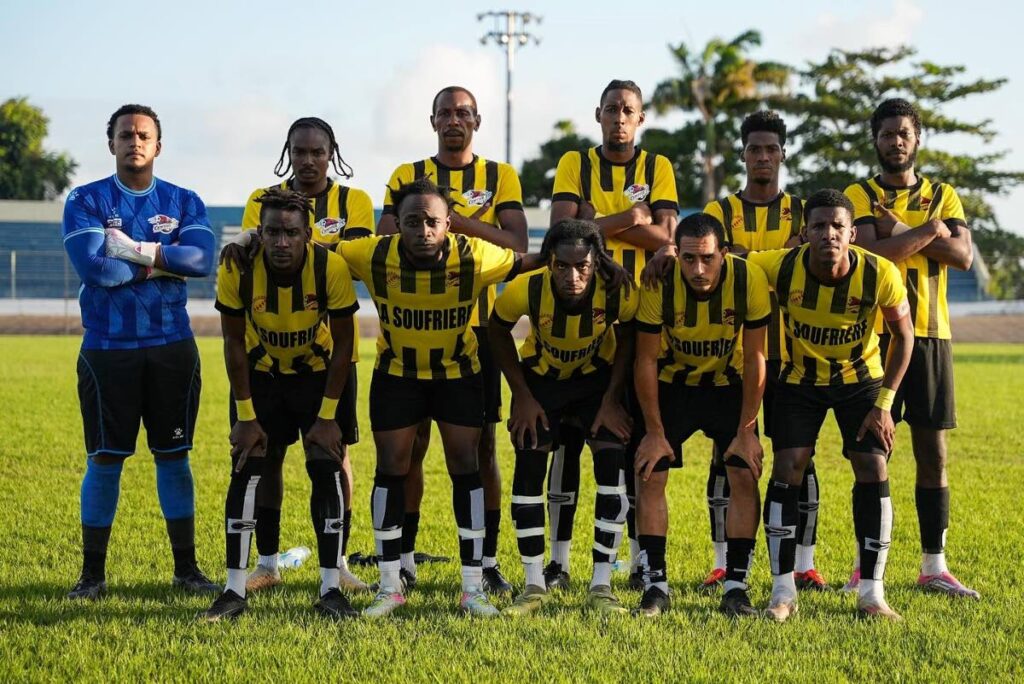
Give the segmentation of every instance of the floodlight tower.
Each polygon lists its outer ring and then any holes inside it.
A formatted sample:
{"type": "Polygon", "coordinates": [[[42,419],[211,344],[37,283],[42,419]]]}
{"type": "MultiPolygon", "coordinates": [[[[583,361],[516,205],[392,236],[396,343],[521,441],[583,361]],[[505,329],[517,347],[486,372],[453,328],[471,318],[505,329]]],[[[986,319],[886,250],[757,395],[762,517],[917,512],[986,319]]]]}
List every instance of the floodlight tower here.
{"type": "Polygon", "coordinates": [[[512,157],[512,104],[513,100],[512,79],[514,69],[516,48],[526,46],[530,41],[539,45],[540,39],[527,31],[527,26],[531,23],[541,24],[542,20],[541,16],[528,12],[521,12],[510,10],[481,12],[477,16],[478,22],[489,18],[493,19],[493,29],[482,36],[480,40],[485,46],[490,40],[505,50],[506,60],[506,162],[511,163],[512,157]]]}

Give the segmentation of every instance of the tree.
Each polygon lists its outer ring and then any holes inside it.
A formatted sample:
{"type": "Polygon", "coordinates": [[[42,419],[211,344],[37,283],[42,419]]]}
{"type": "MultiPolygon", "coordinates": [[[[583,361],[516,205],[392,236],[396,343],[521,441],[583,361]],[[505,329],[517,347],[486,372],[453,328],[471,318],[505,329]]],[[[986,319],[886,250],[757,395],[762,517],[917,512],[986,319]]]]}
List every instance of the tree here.
{"type": "Polygon", "coordinates": [[[49,200],[55,199],[70,187],[72,175],[77,165],[67,154],[46,151],[42,146],[47,134],[49,120],[40,109],[28,103],[27,98],[10,98],[0,106],[0,199],[49,200]]]}
{"type": "Polygon", "coordinates": [[[555,173],[558,162],[562,155],[569,151],[584,150],[598,144],[588,137],[579,135],[573,123],[568,120],[559,120],[554,126],[554,137],[540,145],[540,156],[523,162],[520,177],[523,193],[524,205],[529,206],[537,206],[543,201],[551,200],[555,173]]]}
{"type": "Polygon", "coordinates": [[[992,92],[1005,85],[1006,79],[964,80],[964,66],[943,66],[931,62],[913,60],[915,49],[905,46],[852,51],[833,50],[822,63],[810,63],[798,73],[803,87],[794,95],[769,97],[769,104],[797,117],[798,124],[790,130],[798,149],[789,156],[787,190],[805,196],[822,187],[844,188],[850,183],[876,173],[877,161],[870,128],[870,116],[877,104],[890,97],[903,97],[914,103],[921,115],[924,141],[917,158],[917,168],[928,177],[952,184],[960,194],[978,249],[987,259],[996,296],[1024,296],[1021,261],[1024,256],[1024,239],[1001,229],[986,198],[1005,194],[1024,180],[1024,172],[999,170],[995,167],[1007,153],[979,148],[992,142],[997,137],[989,119],[973,122],[954,118],[949,112],[950,104],[971,96],[992,92]],[[970,152],[954,153],[941,150],[933,143],[944,134],[956,134],[980,145],[970,152]]]}
{"type": "Polygon", "coordinates": [[[748,49],[761,45],[760,32],[749,30],[727,42],[715,37],[698,53],[692,52],[684,42],[670,48],[679,69],[678,75],[656,85],[651,104],[660,115],[674,110],[699,113],[698,125],[688,124],[673,135],[654,128],[644,136],[648,148],[656,149],[651,139],[671,144],[674,138],[679,156],[672,159],[682,183],[688,183],[688,176],[678,171],[693,169],[696,152],[701,182],[699,202],[701,206],[717,197],[724,184],[736,184],[739,120],[759,107],[770,97],[784,96],[792,70],[783,64],[755,61],[747,56],[748,49]],[[700,146],[689,147],[699,139],[700,146]]]}

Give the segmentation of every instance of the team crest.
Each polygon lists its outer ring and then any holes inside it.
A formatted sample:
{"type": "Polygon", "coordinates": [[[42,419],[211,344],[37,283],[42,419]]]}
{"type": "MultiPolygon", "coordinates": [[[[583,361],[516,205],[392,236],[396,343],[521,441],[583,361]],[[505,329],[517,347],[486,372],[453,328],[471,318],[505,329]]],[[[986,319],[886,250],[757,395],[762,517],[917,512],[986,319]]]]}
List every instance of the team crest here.
{"type": "Polygon", "coordinates": [[[397,271],[388,270],[386,273],[385,280],[387,287],[392,287],[397,286],[400,281],[400,275],[397,271]]]}
{"type": "Polygon", "coordinates": [[[734,309],[730,308],[725,308],[723,311],[723,323],[727,325],[734,325],[736,313],[734,309]]]}
{"type": "Polygon", "coordinates": [[[325,217],[317,222],[315,224],[320,234],[324,236],[338,235],[345,226],[346,224],[346,219],[342,219],[329,217],[325,217]]]}
{"type": "Polygon", "coordinates": [[[593,324],[600,325],[605,323],[606,314],[605,309],[599,308],[594,308],[592,313],[593,319],[593,324]]]}
{"type": "Polygon", "coordinates": [[[803,298],[803,290],[798,290],[790,293],[789,299],[789,303],[795,305],[801,305],[803,298]]]}
{"type": "Polygon", "coordinates": [[[685,313],[680,312],[675,315],[674,322],[674,327],[685,327],[685,313]]]}
{"type": "Polygon", "coordinates": [[[446,288],[455,288],[460,286],[461,282],[461,277],[459,271],[447,271],[446,274],[446,288]]]}
{"type": "Polygon", "coordinates": [[[252,309],[254,313],[264,313],[266,310],[266,296],[258,296],[253,299],[252,309]]]}
{"type": "Polygon", "coordinates": [[[488,203],[493,196],[493,193],[487,190],[481,190],[471,189],[462,193],[462,197],[466,200],[467,206],[471,206],[480,207],[488,203]]]}
{"type": "Polygon", "coordinates": [[[637,184],[635,183],[624,189],[624,195],[632,202],[640,202],[646,199],[650,192],[650,187],[646,184],[637,184]]]}
{"type": "Polygon", "coordinates": [[[178,228],[179,223],[177,219],[161,214],[148,218],[147,222],[151,225],[154,232],[166,234],[170,234],[178,228]]]}
{"type": "Polygon", "coordinates": [[[549,314],[544,314],[539,316],[538,324],[540,328],[545,329],[550,329],[552,325],[553,321],[553,317],[549,314]]]}
{"type": "Polygon", "coordinates": [[[847,311],[850,313],[859,313],[861,307],[862,301],[859,297],[850,296],[848,300],[847,307],[847,311]]]}
{"type": "Polygon", "coordinates": [[[318,310],[319,306],[318,299],[316,294],[304,294],[304,309],[308,311],[313,311],[318,310]]]}
{"type": "Polygon", "coordinates": [[[732,219],[732,229],[742,228],[744,225],[744,221],[743,217],[737,216],[732,219]]]}
{"type": "Polygon", "coordinates": [[[781,219],[787,221],[792,221],[792,210],[790,207],[786,207],[781,210],[781,219]]]}
{"type": "Polygon", "coordinates": [[[932,198],[926,197],[920,197],[920,203],[921,209],[924,210],[928,208],[932,202],[932,198]]]}

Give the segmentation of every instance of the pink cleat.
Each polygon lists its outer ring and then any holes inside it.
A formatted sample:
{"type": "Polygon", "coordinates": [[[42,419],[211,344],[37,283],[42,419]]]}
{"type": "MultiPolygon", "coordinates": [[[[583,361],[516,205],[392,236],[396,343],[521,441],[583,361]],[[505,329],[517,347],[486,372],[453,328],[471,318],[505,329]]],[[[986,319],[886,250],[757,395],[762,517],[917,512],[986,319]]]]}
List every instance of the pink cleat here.
{"type": "Polygon", "coordinates": [[[858,590],[861,578],[861,572],[859,567],[854,569],[848,581],[841,589],[842,592],[854,592],[858,590]]]}
{"type": "Polygon", "coordinates": [[[965,586],[953,575],[947,571],[933,575],[920,575],[917,581],[918,586],[926,592],[944,594],[951,597],[967,598],[974,600],[980,600],[980,595],[977,591],[965,586]]]}

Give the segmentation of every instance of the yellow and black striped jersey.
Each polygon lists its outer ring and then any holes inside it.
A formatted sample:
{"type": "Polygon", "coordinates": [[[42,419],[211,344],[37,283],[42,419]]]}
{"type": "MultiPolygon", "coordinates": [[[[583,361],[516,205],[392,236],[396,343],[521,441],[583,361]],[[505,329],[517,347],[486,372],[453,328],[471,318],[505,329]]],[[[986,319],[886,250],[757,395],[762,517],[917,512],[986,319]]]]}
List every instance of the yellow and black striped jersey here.
{"type": "MultiPolygon", "coordinates": [[[[679,210],[674,171],[671,162],[665,157],[637,148],[632,159],[624,163],[611,162],[604,157],[599,146],[585,151],[573,151],[565,153],[558,162],[554,183],[552,201],[588,202],[593,205],[598,218],[627,211],[637,202],[647,202],[653,212],[664,209],[679,210]]],[[[611,237],[605,242],[614,259],[628,271],[635,282],[652,253],[611,237]]]]}
{"type": "Polygon", "coordinates": [[[480,294],[488,286],[514,276],[519,267],[519,259],[515,251],[494,245],[484,240],[448,233],[442,258],[431,268],[416,268],[400,248],[400,235],[376,236],[340,243],[338,250],[345,258],[353,275],[360,278],[369,290],[378,312],[380,326],[375,369],[401,377],[425,379],[453,379],[467,377],[480,372],[476,336],[470,328],[470,316],[480,294]]]}
{"type": "MultiPolygon", "coordinates": [[[[419,178],[428,177],[441,187],[449,187],[455,205],[452,210],[468,218],[489,202],[492,206],[477,219],[499,228],[498,213],[510,209],[523,210],[522,191],[519,176],[510,164],[490,160],[474,155],[472,162],[464,167],[448,167],[433,158],[402,164],[394,170],[386,188],[383,209],[383,214],[394,214],[391,198],[391,190],[419,178]]],[[[496,293],[495,287],[491,287],[481,293],[478,310],[473,312],[471,326],[486,326],[496,293]]]]}
{"type": "MultiPolygon", "coordinates": [[[[877,176],[851,185],[844,192],[854,205],[854,226],[876,221],[871,203],[876,201],[893,211],[902,222],[912,227],[921,225],[934,218],[942,220],[952,229],[966,225],[962,204],[954,188],[946,183],[936,183],[920,175],[912,187],[895,187],[883,184],[877,176]]],[[[942,339],[952,339],[947,298],[947,266],[922,254],[915,254],[896,264],[904,278],[915,336],[942,339]]]]}
{"type": "Polygon", "coordinates": [[[258,251],[249,270],[242,274],[237,267],[229,271],[223,263],[218,270],[216,309],[227,315],[246,316],[246,347],[252,367],[257,371],[291,374],[325,370],[329,362],[333,344],[327,320],[328,316],[351,316],[358,308],[351,276],[344,259],[323,247],[308,243],[302,268],[286,286],[274,282],[268,271],[262,246],[258,251]]]}
{"type": "Polygon", "coordinates": [[[495,302],[494,315],[511,328],[524,315],[530,318],[530,333],[519,349],[523,364],[539,375],[562,380],[581,376],[608,366],[613,362],[616,348],[615,323],[632,324],[638,305],[638,293],[621,288],[609,293],[603,280],[595,274],[586,297],[570,309],[554,293],[549,269],[521,275],[507,285],[495,302]]]}
{"type": "Polygon", "coordinates": [[[642,289],[636,323],[638,331],[663,335],[663,352],[659,364],[659,380],[667,383],[678,382],[691,386],[716,386],[739,385],[742,380],[742,332],[744,327],[752,329],[767,325],[771,311],[769,301],[767,280],[761,269],[734,255],[726,254],[718,286],[708,297],[698,298],[683,276],[677,261],[671,274],[654,289],[642,289]]]}
{"type": "MultiPolygon", "coordinates": [[[[745,200],[739,192],[709,203],[704,208],[704,212],[716,217],[723,224],[727,244],[739,246],[749,251],[759,251],[785,248],[787,241],[800,234],[803,223],[803,203],[799,198],[781,191],[774,199],[766,203],[757,203],[745,200]]],[[[784,353],[784,333],[781,322],[781,315],[777,300],[772,292],[771,297],[772,315],[768,326],[766,355],[769,360],[781,360],[784,353]]]]}
{"type": "Polygon", "coordinates": [[[822,283],[811,274],[808,267],[809,245],[795,248],[751,253],[747,260],[762,267],[778,296],[786,329],[787,355],[780,379],[791,384],[818,385],[854,384],[884,377],[877,338],[873,325],[882,308],[897,308],[907,296],[898,270],[893,263],[854,245],[849,246],[850,271],[840,282],[830,285],[822,283]]]}

